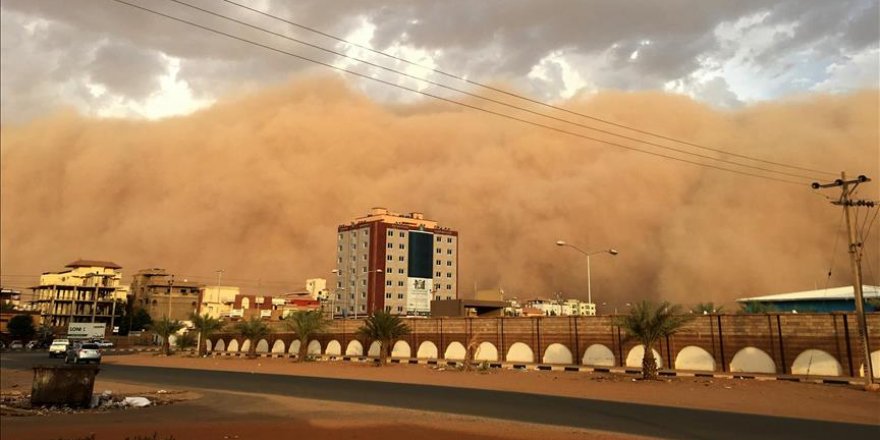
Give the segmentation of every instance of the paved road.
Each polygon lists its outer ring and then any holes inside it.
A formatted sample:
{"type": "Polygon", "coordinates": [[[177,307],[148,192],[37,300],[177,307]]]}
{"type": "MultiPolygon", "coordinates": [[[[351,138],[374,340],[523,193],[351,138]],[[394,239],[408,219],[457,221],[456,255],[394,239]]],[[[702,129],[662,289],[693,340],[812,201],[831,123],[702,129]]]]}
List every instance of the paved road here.
{"type": "MultiPolygon", "coordinates": [[[[880,426],[829,422],[637,404],[488,390],[310,377],[115,365],[102,365],[100,375],[103,379],[160,385],[168,388],[203,389],[270,394],[303,398],[356,403],[477,416],[534,423],[600,430],[675,439],[765,439],[796,438],[800,440],[837,438],[856,439],[880,438],[880,426]]],[[[43,354],[28,353],[16,354],[3,353],[0,365],[5,368],[27,369],[38,363],[53,363],[43,354]]]]}

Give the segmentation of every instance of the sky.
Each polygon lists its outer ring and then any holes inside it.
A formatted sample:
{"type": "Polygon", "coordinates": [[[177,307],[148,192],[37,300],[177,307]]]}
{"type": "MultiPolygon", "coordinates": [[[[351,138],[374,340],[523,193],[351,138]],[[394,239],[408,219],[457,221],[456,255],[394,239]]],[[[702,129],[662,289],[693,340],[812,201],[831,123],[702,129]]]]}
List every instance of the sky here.
{"type": "MultiPolygon", "coordinates": [[[[243,4],[350,41],[481,82],[500,83],[547,102],[602,90],[661,90],[684,94],[719,108],[737,108],[753,103],[813,92],[840,93],[878,85],[878,2],[874,0],[817,0],[708,2],[699,0],[583,1],[301,1],[235,0],[243,4]]],[[[306,69],[327,69],[203,31],[108,0],[4,0],[2,4],[2,122],[21,122],[68,105],[89,115],[135,118],[158,118],[189,113],[223,98],[283,82],[306,69]]],[[[352,62],[233,24],[169,0],[131,2],[330,62],[418,87],[424,84],[367,69],[352,62]]],[[[285,24],[224,1],[185,0],[193,5],[369,60],[376,55],[285,24]]],[[[417,99],[414,94],[361,80],[357,86],[374,98],[393,102],[417,99]]],[[[399,67],[417,75],[436,78],[430,71],[397,63],[399,67]]]]}
{"type": "MultiPolygon", "coordinates": [[[[587,296],[583,260],[554,244],[560,238],[588,249],[618,248],[619,256],[593,259],[592,287],[598,302],[612,308],[642,298],[730,304],[736,298],[844,285],[850,281],[840,210],[828,203],[835,193],[810,191],[810,180],[833,179],[840,170],[876,177],[858,196],[878,200],[880,125],[880,14],[877,1],[579,1],[295,2],[235,0],[250,7],[358,44],[348,45],[219,0],[123,0],[336,67],[330,68],[195,28],[111,0],[57,1],[1,0],[0,29],[0,282],[20,288],[78,258],[115,261],[125,267],[126,277],[141,268],[164,267],[182,276],[210,283],[218,269],[250,293],[294,290],[309,277],[332,277],[336,227],[379,206],[398,212],[420,212],[461,233],[459,292],[465,297],[482,288],[501,288],[515,297],[587,296]],[[474,81],[567,109],[558,115],[577,124],[536,116],[552,109],[531,103],[520,111],[481,100],[511,98],[474,85],[474,81]],[[334,55],[188,8],[183,2],[353,57],[334,55]],[[551,126],[551,130],[429,98],[413,90],[551,126]],[[657,138],[575,115],[588,115],[669,137],[657,138]],[[368,65],[364,61],[406,72],[409,77],[368,65]],[[472,94],[463,96],[436,84],[451,85],[472,94]],[[390,53],[413,63],[390,59],[368,49],[390,53]],[[734,167],[738,172],[723,172],[706,164],[734,167]],[[801,166],[783,170],[773,162],[801,166]]],[[[880,224],[864,237],[867,282],[876,284],[880,273],[880,224]]],[[[857,216],[863,235],[877,210],[860,209],[857,216]]]]}

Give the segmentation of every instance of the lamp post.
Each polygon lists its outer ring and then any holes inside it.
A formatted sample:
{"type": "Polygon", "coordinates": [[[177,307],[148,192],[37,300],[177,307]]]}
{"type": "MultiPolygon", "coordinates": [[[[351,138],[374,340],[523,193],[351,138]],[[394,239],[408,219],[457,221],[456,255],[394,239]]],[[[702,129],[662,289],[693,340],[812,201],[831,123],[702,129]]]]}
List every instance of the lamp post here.
{"type": "Polygon", "coordinates": [[[588,303],[590,303],[594,309],[594,316],[595,314],[595,306],[592,301],[591,290],[591,267],[590,260],[591,256],[601,254],[607,253],[613,256],[620,254],[617,250],[612,248],[595,251],[585,251],[576,246],[570,244],[562,240],[558,240],[555,245],[562,247],[569,247],[586,256],[587,262],[588,303]]]}
{"type": "MultiPolygon", "coordinates": [[[[366,276],[368,277],[372,273],[384,273],[383,269],[374,269],[354,276],[354,287],[349,295],[353,295],[354,301],[354,312],[353,310],[354,319],[358,319],[358,290],[357,281],[366,276]]],[[[330,271],[338,276],[341,276],[341,271],[337,269],[334,269],[330,271]]],[[[337,287],[337,292],[340,290],[345,290],[345,286],[337,287]]],[[[345,307],[344,312],[348,307],[349,301],[345,301],[345,307]]],[[[366,289],[369,291],[369,284],[366,289]]]]}

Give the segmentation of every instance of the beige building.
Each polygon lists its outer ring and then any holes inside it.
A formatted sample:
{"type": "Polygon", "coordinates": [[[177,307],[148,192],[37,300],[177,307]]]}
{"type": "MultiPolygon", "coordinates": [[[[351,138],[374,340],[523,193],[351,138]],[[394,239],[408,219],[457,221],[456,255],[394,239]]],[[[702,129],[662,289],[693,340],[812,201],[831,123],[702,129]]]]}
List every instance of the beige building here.
{"type": "Polygon", "coordinates": [[[111,329],[124,309],[124,304],[119,299],[120,282],[122,277],[121,266],[111,262],[88,260],[78,260],[66,265],[67,270],[56,272],[48,272],[41,275],[39,285],[32,288],[34,295],[33,305],[35,310],[39,311],[43,320],[54,326],[66,326],[72,322],[96,322],[107,323],[111,329]]]}
{"type": "Polygon", "coordinates": [[[458,232],[451,229],[440,227],[436,221],[425,219],[421,213],[399,214],[390,212],[383,208],[373,208],[370,214],[338,227],[336,283],[330,297],[334,314],[343,316],[364,315],[380,310],[402,315],[425,316],[430,315],[430,304],[432,300],[457,299],[458,260],[458,232]]]}
{"type": "Polygon", "coordinates": [[[166,317],[173,320],[188,321],[193,313],[198,313],[201,293],[202,284],[183,279],[175,278],[173,274],[168,274],[164,268],[151,268],[138,271],[133,277],[130,287],[130,293],[134,308],[144,308],[154,320],[166,317]]]}
{"type": "Polygon", "coordinates": [[[219,319],[229,317],[232,312],[236,296],[240,295],[240,288],[233,286],[206,286],[202,288],[201,305],[199,313],[203,315],[207,314],[211,317],[219,319]]]}

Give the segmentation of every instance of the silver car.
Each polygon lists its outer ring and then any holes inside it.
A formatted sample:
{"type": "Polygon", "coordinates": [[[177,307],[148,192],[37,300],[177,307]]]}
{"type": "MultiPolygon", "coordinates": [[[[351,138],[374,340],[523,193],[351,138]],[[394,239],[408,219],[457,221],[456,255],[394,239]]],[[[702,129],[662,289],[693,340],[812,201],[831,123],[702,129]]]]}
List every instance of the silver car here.
{"type": "Polygon", "coordinates": [[[97,344],[93,343],[85,343],[81,344],[74,344],[69,348],[65,359],[65,363],[86,363],[93,362],[97,364],[101,363],[101,351],[97,344]]]}

